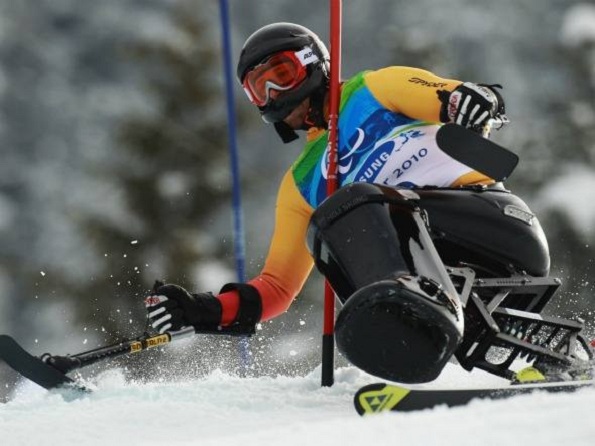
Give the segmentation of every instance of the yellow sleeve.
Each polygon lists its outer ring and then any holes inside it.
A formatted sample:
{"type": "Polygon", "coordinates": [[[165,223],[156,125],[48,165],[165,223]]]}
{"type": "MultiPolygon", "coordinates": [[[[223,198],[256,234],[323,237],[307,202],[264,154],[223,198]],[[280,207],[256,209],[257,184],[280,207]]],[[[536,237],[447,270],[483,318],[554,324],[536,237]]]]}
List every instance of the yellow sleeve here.
{"type": "Polygon", "coordinates": [[[282,181],[277,200],[276,208],[275,227],[265,265],[260,275],[248,282],[258,289],[262,299],[263,309],[262,320],[266,320],[281,314],[286,310],[302,288],[313,267],[313,260],[306,246],[306,232],[313,210],[301,195],[295,183],[292,173],[288,171],[282,181]]]}
{"type": "Polygon", "coordinates": [[[410,67],[394,66],[366,73],[364,77],[366,84],[373,95],[384,107],[395,112],[401,113],[411,118],[421,120],[433,122],[439,122],[441,103],[438,98],[437,91],[442,90],[453,91],[462,81],[441,78],[426,70],[410,67]]]}

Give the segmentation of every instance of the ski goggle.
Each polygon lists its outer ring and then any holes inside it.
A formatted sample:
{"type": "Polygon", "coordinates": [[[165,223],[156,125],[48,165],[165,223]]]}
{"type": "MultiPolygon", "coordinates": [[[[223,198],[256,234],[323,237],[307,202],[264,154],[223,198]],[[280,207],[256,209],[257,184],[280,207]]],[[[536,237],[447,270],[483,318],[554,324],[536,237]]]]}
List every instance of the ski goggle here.
{"type": "Polygon", "coordinates": [[[285,51],[274,54],[260,64],[251,69],[245,76],[242,85],[248,97],[252,103],[260,107],[265,106],[269,101],[273,100],[282,92],[293,89],[306,79],[307,75],[307,65],[319,60],[310,47],[306,47],[299,51],[285,51]]]}

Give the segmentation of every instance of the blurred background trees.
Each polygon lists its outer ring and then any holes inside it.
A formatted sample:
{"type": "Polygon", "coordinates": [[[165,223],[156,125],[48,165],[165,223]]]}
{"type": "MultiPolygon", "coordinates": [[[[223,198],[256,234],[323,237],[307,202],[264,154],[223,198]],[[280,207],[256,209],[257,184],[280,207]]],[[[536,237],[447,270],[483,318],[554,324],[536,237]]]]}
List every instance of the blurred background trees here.
{"type": "MultiPolygon", "coordinates": [[[[76,353],[144,330],[144,310],[141,298],[158,278],[179,283],[193,290],[218,290],[223,283],[234,280],[230,192],[218,4],[208,0],[51,0],[0,1],[0,332],[16,336],[31,352],[76,353]]],[[[492,136],[521,155],[522,162],[507,185],[526,200],[540,218],[551,244],[553,274],[565,282],[552,310],[593,320],[593,236],[595,232],[595,205],[590,195],[595,185],[595,5],[574,0],[504,0],[496,3],[485,0],[432,1],[376,0],[344,0],[343,75],[349,77],[361,70],[391,65],[411,65],[429,69],[442,76],[503,85],[511,125],[492,136]]],[[[299,153],[302,141],[283,146],[270,126],[264,126],[236,84],[248,275],[258,274],[264,260],[272,227],[276,188],[285,171],[299,153]]],[[[266,324],[251,342],[251,373],[303,373],[319,364],[322,283],[316,272],[288,313],[266,324]]],[[[286,0],[230,0],[235,58],[248,34],[271,21],[295,21],[310,27],[328,41],[327,3],[286,0]]],[[[187,363],[194,362],[202,373],[217,368],[237,370],[240,358],[235,340],[202,338],[177,348],[129,365],[135,376],[153,374],[167,361],[167,368],[194,373],[187,363]]],[[[15,378],[0,368],[0,380],[15,378]]]]}

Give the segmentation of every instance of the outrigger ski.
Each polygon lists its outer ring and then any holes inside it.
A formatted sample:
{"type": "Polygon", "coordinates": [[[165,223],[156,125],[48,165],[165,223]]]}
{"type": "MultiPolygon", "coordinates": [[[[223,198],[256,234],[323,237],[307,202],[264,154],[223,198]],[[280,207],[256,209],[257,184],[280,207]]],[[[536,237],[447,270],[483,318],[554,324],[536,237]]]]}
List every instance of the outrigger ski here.
{"type": "Polygon", "coordinates": [[[74,389],[78,391],[91,392],[90,388],[66,375],[73,371],[96,363],[103,360],[123,355],[137,353],[152,348],[163,346],[173,341],[198,333],[193,327],[187,327],[175,332],[166,332],[162,334],[154,335],[145,334],[136,338],[124,340],[115,344],[72,355],[61,356],[45,354],[40,357],[33,356],[24,349],[11,337],[7,335],[0,335],[0,359],[20,375],[48,390],[55,389],[74,389]]]}
{"type": "Polygon", "coordinates": [[[64,373],[53,367],[45,362],[40,358],[32,355],[22,348],[12,337],[5,335],[0,335],[0,358],[9,366],[22,376],[39,385],[47,389],[52,389],[62,387],[76,387],[75,382],[64,373]]]}
{"type": "Polygon", "coordinates": [[[510,177],[519,162],[519,158],[516,154],[492,141],[475,132],[456,124],[446,124],[440,127],[436,136],[437,143],[441,150],[456,160],[480,172],[497,181],[503,181],[510,177]]]}
{"type": "Polygon", "coordinates": [[[177,331],[168,331],[161,334],[152,334],[146,333],[135,338],[122,340],[121,342],[72,355],[59,356],[47,353],[39,357],[33,356],[24,349],[11,337],[7,335],[0,335],[0,359],[20,375],[48,390],[55,389],[74,389],[78,391],[91,392],[91,388],[68,376],[70,372],[108,359],[130,354],[135,354],[150,349],[164,346],[174,341],[198,334],[209,334],[233,336],[245,336],[244,332],[238,332],[234,327],[213,331],[197,330],[193,327],[185,327],[177,331]]]}
{"type": "Polygon", "coordinates": [[[433,408],[437,406],[446,406],[450,407],[463,406],[475,399],[506,399],[517,395],[528,394],[536,391],[559,392],[571,392],[594,385],[594,380],[583,380],[581,381],[570,381],[508,385],[503,387],[446,389],[416,388],[410,388],[396,384],[376,383],[367,385],[359,389],[354,398],[355,410],[361,415],[392,411],[399,412],[414,411],[433,408]]]}

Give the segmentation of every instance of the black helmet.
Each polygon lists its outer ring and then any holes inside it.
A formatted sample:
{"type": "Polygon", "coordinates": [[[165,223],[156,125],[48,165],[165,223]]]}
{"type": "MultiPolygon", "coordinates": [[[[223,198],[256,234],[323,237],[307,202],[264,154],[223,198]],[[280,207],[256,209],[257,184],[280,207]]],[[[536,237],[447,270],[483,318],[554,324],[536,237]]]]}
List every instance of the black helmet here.
{"type": "Polygon", "coordinates": [[[318,59],[314,63],[307,64],[307,77],[294,88],[283,93],[273,100],[269,100],[265,105],[258,107],[264,120],[270,123],[278,123],[290,114],[292,110],[304,100],[327,85],[329,73],[329,52],[318,36],[310,30],[300,25],[282,22],[264,26],[252,34],[246,41],[241,51],[237,67],[237,78],[242,84],[246,75],[250,70],[262,63],[271,56],[277,53],[288,50],[301,50],[309,46],[318,59]]]}

